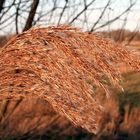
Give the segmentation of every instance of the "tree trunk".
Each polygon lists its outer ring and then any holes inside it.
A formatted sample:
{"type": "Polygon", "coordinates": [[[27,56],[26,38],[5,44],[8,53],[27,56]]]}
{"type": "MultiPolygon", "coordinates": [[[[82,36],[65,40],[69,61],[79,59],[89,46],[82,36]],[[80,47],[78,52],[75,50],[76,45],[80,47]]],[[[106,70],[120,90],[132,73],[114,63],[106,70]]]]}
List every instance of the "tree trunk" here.
{"type": "Polygon", "coordinates": [[[26,22],[26,24],[23,30],[24,31],[25,31],[32,27],[32,23],[34,19],[35,15],[39,2],[39,0],[33,0],[33,3],[32,3],[30,12],[26,22]]]}
{"type": "Polygon", "coordinates": [[[3,8],[3,6],[5,2],[5,0],[1,0],[0,3],[0,14],[3,8]]]}

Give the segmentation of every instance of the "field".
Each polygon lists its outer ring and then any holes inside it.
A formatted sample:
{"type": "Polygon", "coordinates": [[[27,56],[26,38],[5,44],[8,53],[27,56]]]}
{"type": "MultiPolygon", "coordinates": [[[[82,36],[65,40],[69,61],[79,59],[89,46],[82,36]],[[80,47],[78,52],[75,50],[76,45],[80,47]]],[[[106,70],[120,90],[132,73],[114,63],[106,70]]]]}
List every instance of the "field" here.
{"type": "MultiPolygon", "coordinates": [[[[109,98],[107,98],[103,95],[101,90],[96,96],[102,103],[106,110],[106,114],[102,114],[104,115],[101,125],[102,126],[101,130],[97,136],[90,133],[81,128],[76,127],[64,117],[59,115],[53,110],[51,105],[45,101],[40,98],[30,97],[26,99],[22,98],[15,100],[6,100],[0,101],[0,139],[4,140],[5,139],[20,139],[25,140],[23,139],[38,140],[53,139],[53,140],[57,139],[70,140],[133,140],[139,140],[140,138],[140,79],[140,74],[127,69],[128,68],[122,68],[123,72],[123,80],[122,84],[124,88],[124,92],[118,91],[112,87],[110,87],[111,91],[112,91],[109,98]]],[[[140,46],[136,45],[132,46],[139,50],[140,46]]]]}

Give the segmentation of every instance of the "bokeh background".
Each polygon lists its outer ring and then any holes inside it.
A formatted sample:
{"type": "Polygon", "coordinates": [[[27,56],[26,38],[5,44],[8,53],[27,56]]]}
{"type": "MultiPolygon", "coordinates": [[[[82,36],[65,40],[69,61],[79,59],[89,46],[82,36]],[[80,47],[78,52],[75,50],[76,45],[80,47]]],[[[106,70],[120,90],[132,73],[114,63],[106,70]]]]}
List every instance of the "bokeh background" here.
{"type": "MultiPolygon", "coordinates": [[[[79,140],[77,139],[86,140],[133,140],[140,140],[140,73],[136,73],[123,65],[120,69],[123,76],[122,86],[124,87],[124,93],[121,93],[110,87],[112,93],[109,100],[102,95],[101,91],[97,93],[97,97],[106,108],[106,114],[104,115],[104,119],[102,131],[97,135],[92,134],[80,128],[77,128],[64,117],[54,112],[51,106],[45,101],[34,97],[25,99],[21,98],[17,100],[1,100],[0,96],[0,139],[39,139],[43,140],[48,139],[66,139],[79,140]]],[[[33,27],[66,24],[72,25],[80,28],[84,31],[93,32],[97,32],[106,37],[113,39],[113,40],[136,50],[140,51],[140,0],[0,0],[0,47],[2,47],[14,36],[33,27]]]]}

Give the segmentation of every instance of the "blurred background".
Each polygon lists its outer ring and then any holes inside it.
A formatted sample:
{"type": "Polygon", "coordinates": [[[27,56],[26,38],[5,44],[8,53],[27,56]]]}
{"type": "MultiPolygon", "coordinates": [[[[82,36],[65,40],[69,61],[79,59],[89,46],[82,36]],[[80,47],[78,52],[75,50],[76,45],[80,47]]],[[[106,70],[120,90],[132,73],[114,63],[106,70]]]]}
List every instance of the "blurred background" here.
{"type": "Polygon", "coordinates": [[[131,31],[138,31],[140,26],[140,0],[0,0],[0,34],[10,34],[19,33],[30,28],[30,27],[35,26],[49,25],[70,24],[82,28],[82,29],[90,32],[97,31],[109,31],[119,29],[125,29],[131,31]]]}
{"type": "MultiPolygon", "coordinates": [[[[121,67],[121,72],[123,76],[123,84],[125,94],[120,93],[112,88],[113,93],[110,98],[110,100],[105,99],[101,94],[97,95],[106,108],[107,112],[104,117],[103,128],[98,136],[93,135],[80,128],[77,128],[70,123],[67,119],[55,113],[50,105],[42,99],[33,98],[27,99],[20,99],[15,101],[7,100],[0,100],[0,139],[44,139],[64,139],[101,140],[139,140],[140,138],[140,75],[125,67],[121,67]]],[[[0,0],[0,47],[3,47],[7,42],[13,36],[29,29],[34,26],[36,27],[54,25],[69,24],[80,28],[84,31],[93,32],[97,32],[118,42],[126,45],[139,51],[140,49],[140,0],[0,0]]]]}
{"type": "Polygon", "coordinates": [[[111,37],[117,41],[127,41],[129,44],[133,39],[138,40],[140,39],[139,31],[140,27],[140,0],[0,0],[0,34],[1,36],[17,34],[29,29],[33,26],[44,26],[53,25],[68,24],[73,25],[80,28],[85,31],[92,32],[104,32],[102,33],[111,37]]]}

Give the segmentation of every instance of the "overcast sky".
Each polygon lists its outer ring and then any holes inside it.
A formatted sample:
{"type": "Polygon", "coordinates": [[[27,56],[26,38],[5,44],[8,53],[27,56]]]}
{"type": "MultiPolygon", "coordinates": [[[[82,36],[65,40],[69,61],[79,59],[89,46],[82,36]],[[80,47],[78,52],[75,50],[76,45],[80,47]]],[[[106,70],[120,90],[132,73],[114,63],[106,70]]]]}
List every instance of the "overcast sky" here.
{"type": "MultiPolygon", "coordinates": [[[[99,30],[106,30],[111,29],[109,30],[122,28],[125,19],[128,21],[124,27],[126,29],[132,30],[132,31],[136,29],[138,30],[140,26],[140,0],[137,0],[137,2],[134,7],[133,7],[129,13],[123,15],[120,19],[113,23],[99,30]]],[[[103,9],[100,9],[100,8],[105,6],[108,0],[95,0],[95,2],[88,8],[95,9],[93,10],[87,11],[87,15],[89,24],[88,26],[86,25],[82,26],[82,22],[81,22],[84,18],[85,15],[84,14],[80,16],[79,20],[75,21],[74,24],[76,26],[81,27],[85,30],[93,24],[99,17],[103,9]]],[[[130,2],[131,1],[136,1],[134,0],[112,0],[110,5],[106,11],[106,12],[102,18],[97,26],[97,28],[108,20],[108,19],[112,19],[121,13],[129,6],[130,2]]],[[[42,25],[40,26],[49,25],[53,25],[57,24],[58,20],[59,14],[61,11],[62,10],[56,10],[54,13],[53,18],[51,19],[49,19],[50,15],[46,14],[47,15],[43,17],[40,22],[37,22],[37,25],[42,25]]],[[[15,16],[8,21],[8,26],[0,24],[0,34],[2,34],[7,33],[5,34],[15,33],[15,23],[10,23],[11,21],[15,19],[15,16]],[[4,32],[1,30],[4,29],[4,32]]],[[[40,5],[37,10],[37,12],[43,11],[45,13],[52,9],[52,0],[40,0],[40,5]]],[[[25,17],[26,19],[28,15],[27,12],[26,12],[22,14],[22,17],[19,17],[20,25],[19,23],[19,28],[20,30],[23,29],[25,21],[25,17]]],[[[65,12],[61,21],[62,25],[64,23],[66,23],[67,16],[68,14],[70,15],[72,11],[73,10],[68,10],[70,11],[65,12]]],[[[58,4],[61,8],[65,3],[65,0],[60,0],[58,4]]],[[[15,12],[13,6],[9,12],[7,16],[15,12]]],[[[8,6],[10,2],[14,1],[12,0],[7,0],[7,1],[6,5],[8,6]]],[[[75,3],[81,1],[82,0],[71,0],[71,2],[74,1],[75,3]]],[[[82,8],[82,4],[77,10],[76,12],[80,11],[82,8]]],[[[29,0],[28,2],[30,6],[30,4],[32,1],[33,0],[29,0]]],[[[88,3],[92,0],[87,0],[87,4],[88,3]]],[[[26,9],[26,6],[24,10],[30,10],[28,9],[30,8],[26,9]]],[[[6,15],[5,18],[7,18],[6,15]]]]}

